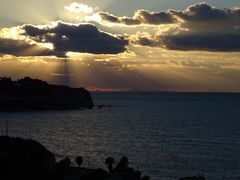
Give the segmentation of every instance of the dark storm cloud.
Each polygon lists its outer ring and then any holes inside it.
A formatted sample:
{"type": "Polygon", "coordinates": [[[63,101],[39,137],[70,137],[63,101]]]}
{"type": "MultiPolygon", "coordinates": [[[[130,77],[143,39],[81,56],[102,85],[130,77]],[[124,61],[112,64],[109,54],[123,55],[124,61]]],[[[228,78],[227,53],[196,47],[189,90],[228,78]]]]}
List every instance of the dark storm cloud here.
{"type": "Polygon", "coordinates": [[[240,34],[222,33],[224,34],[218,33],[219,34],[213,33],[180,33],[176,35],[167,35],[147,37],[141,35],[136,38],[133,39],[132,42],[139,45],[153,47],[165,48],[171,50],[196,50],[211,51],[215,52],[219,51],[232,52],[236,52],[240,51],[240,34]]]}
{"type": "Polygon", "coordinates": [[[112,23],[120,24],[133,25],[137,25],[141,24],[141,21],[138,19],[131,18],[127,17],[118,17],[107,12],[102,12],[98,13],[102,20],[112,23]]]}
{"type": "Polygon", "coordinates": [[[240,24],[240,8],[220,9],[217,8],[209,5],[205,3],[199,3],[188,7],[185,11],[169,10],[169,11],[172,15],[177,17],[183,20],[182,26],[191,29],[198,29],[211,28],[208,30],[214,30],[214,26],[217,29],[221,28],[225,28],[229,29],[230,28],[234,28],[234,26],[239,26],[240,24]]]}
{"type": "Polygon", "coordinates": [[[226,11],[212,7],[209,5],[205,3],[200,3],[190,6],[184,11],[170,10],[170,11],[172,14],[177,16],[182,19],[188,21],[205,21],[216,20],[220,19],[225,18],[227,14],[226,11]]]}
{"type": "Polygon", "coordinates": [[[226,18],[233,18],[234,16],[239,17],[240,15],[240,9],[238,8],[223,9],[219,9],[206,3],[198,3],[188,7],[186,10],[182,11],[173,10],[169,10],[170,13],[179,17],[187,21],[196,21],[194,20],[203,21],[222,20],[223,20],[226,18]]]}
{"type": "Polygon", "coordinates": [[[194,50],[217,51],[240,51],[240,8],[224,9],[220,9],[211,6],[205,3],[199,3],[194,5],[193,5],[183,11],[169,10],[172,15],[179,19],[178,21],[179,27],[175,29],[170,29],[159,35],[153,35],[149,36],[143,35],[139,35],[132,38],[132,42],[145,46],[156,47],[164,48],[172,50],[194,50]]]}
{"type": "Polygon", "coordinates": [[[140,10],[135,13],[135,17],[141,21],[142,23],[147,24],[152,24],[156,25],[165,24],[170,24],[175,22],[176,20],[170,13],[166,12],[152,12],[145,10],[140,10]]]}
{"type": "Polygon", "coordinates": [[[154,25],[169,24],[174,23],[176,20],[170,13],[166,12],[152,12],[145,10],[140,10],[136,11],[133,17],[124,17],[126,16],[121,17],[115,16],[107,12],[100,12],[99,14],[102,19],[102,20],[107,21],[111,23],[115,23],[129,25],[136,25],[145,24],[154,25]]]}
{"type": "Polygon", "coordinates": [[[83,24],[75,25],[58,22],[56,26],[51,27],[51,26],[43,28],[31,25],[27,25],[23,26],[25,33],[24,35],[28,36],[35,41],[43,43],[43,42],[52,43],[55,51],[65,53],[70,51],[73,52],[85,53],[100,54],[116,54],[124,52],[126,49],[126,45],[129,43],[120,36],[116,37],[112,35],[98,30],[97,27],[91,24],[83,24]]]}
{"type": "Polygon", "coordinates": [[[188,33],[190,34],[183,34],[175,36],[173,35],[164,36],[162,39],[163,44],[165,45],[167,49],[180,50],[195,50],[216,51],[240,51],[240,34],[214,34],[216,33],[208,34],[192,34],[188,33]]]}
{"type": "Polygon", "coordinates": [[[196,33],[198,34],[192,33],[179,33],[181,34],[173,35],[168,34],[170,35],[155,36],[149,37],[141,36],[135,37],[132,41],[133,43],[144,46],[155,47],[163,48],[171,50],[178,50],[187,51],[196,50],[218,52],[218,51],[227,52],[236,52],[240,51],[240,34],[219,34],[213,33],[209,34],[201,33],[203,34],[196,33]]]}
{"type": "Polygon", "coordinates": [[[0,38],[0,54],[7,54],[17,56],[63,56],[63,54],[59,53],[56,52],[46,48],[39,46],[35,44],[30,44],[24,41],[18,40],[9,39],[5,38],[0,38]]]}

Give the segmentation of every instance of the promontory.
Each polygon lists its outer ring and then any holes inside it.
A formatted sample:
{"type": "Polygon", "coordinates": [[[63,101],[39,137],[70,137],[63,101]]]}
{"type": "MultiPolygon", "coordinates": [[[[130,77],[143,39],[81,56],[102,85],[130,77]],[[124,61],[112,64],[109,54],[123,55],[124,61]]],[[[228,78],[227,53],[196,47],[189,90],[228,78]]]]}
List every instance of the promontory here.
{"type": "Polygon", "coordinates": [[[86,108],[90,109],[93,108],[93,101],[90,93],[86,89],[82,88],[71,88],[66,86],[56,85],[51,85],[44,81],[38,79],[34,79],[27,77],[14,81],[9,78],[3,77],[5,78],[0,78],[0,111],[18,111],[41,110],[60,110],[75,109],[86,108]]]}

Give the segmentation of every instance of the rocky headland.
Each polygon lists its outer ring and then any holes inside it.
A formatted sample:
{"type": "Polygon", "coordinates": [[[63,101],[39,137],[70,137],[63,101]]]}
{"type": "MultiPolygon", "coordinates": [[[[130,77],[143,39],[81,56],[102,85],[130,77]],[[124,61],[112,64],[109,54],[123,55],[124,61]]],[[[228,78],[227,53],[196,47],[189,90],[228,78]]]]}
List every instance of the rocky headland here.
{"type": "Polygon", "coordinates": [[[55,85],[51,85],[44,81],[27,77],[23,78],[13,82],[10,78],[0,78],[0,111],[18,111],[41,110],[63,110],[72,109],[89,108],[93,108],[93,101],[90,93],[86,89],[82,88],[72,88],[65,86],[55,85]]]}

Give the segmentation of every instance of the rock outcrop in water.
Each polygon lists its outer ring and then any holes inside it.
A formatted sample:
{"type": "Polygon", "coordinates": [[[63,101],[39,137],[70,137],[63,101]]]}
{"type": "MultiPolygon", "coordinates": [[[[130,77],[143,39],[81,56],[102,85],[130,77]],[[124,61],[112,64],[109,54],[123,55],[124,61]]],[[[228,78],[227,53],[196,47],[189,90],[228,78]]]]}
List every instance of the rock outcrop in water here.
{"type": "Polygon", "coordinates": [[[10,78],[0,78],[0,111],[14,111],[37,110],[63,110],[70,109],[89,108],[93,108],[93,102],[90,93],[86,89],[82,88],[72,88],[65,86],[55,85],[51,85],[44,81],[36,79],[32,79],[28,77],[24,77],[26,78],[18,80],[13,82],[10,78]]]}

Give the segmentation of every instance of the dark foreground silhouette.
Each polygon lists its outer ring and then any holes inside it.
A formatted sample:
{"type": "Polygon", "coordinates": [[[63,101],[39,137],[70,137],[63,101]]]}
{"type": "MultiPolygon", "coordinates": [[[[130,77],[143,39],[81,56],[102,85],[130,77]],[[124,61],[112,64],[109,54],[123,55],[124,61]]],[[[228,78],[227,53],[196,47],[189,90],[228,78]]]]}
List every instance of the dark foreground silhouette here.
{"type": "Polygon", "coordinates": [[[181,180],[206,180],[206,178],[202,175],[198,175],[200,176],[189,177],[185,177],[178,179],[181,180]]]}
{"type": "MultiPolygon", "coordinates": [[[[76,162],[79,167],[71,167],[71,159],[68,157],[58,162],[56,162],[54,154],[47,150],[46,148],[36,141],[32,140],[27,140],[20,138],[11,138],[7,136],[2,136],[0,139],[0,179],[3,180],[48,180],[46,179],[53,180],[148,180],[151,178],[148,176],[142,176],[140,171],[135,170],[129,166],[129,162],[127,157],[122,157],[119,162],[115,166],[115,161],[113,157],[106,158],[105,163],[108,171],[100,168],[94,169],[86,168],[82,167],[83,159],[81,156],[76,157],[76,162]]],[[[180,180],[205,180],[205,177],[192,177],[180,178],[180,180]]]]}
{"type": "MultiPolygon", "coordinates": [[[[58,162],[56,162],[54,154],[49,151],[39,143],[33,140],[27,140],[19,138],[11,138],[7,136],[2,136],[0,139],[0,179],[7,180],[13,179],[36,180],[44,180],[48,179],[57,180],[71,180],[75,179],[88,180],[141,180],[141,175],[140,171],[137,171],[132,168],[128,167],[128,159],[124,156],[115,167],[109,165],[114,162],[108,158],[106,160],[106,164],[109,169],[109,172],[101,168],[97,169],[93,169],[81,167],[84,159],[80,156],[76,157],[76,162],[78,165],[78,167],[71,167],[71,161],[68,157],[58,162]]],[[[142,178],[147,180],[150,178],[146,176],[142,178]]]]}
{"type": "Polygon", "coordinates": [[[82,88],[71,88],[66,86],[52,85],[48,84],[47,82],[36,79],[32,79],[28,77],[24,77],[26,78],[18,80],[13,82],[10,78],[0,78],[0,111],[15,111],[38,110],[61,110],[70,109],[89,108],[93,108],[93,102],[90,93],[86,89],[82,88]]]}

